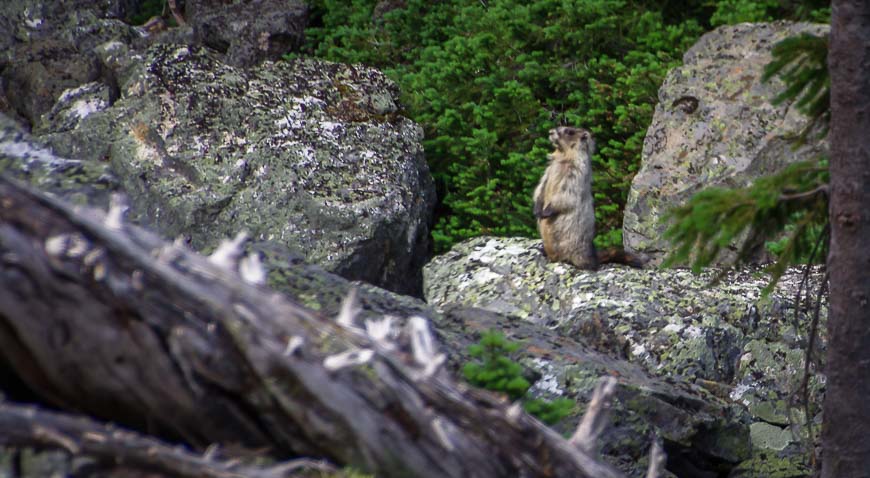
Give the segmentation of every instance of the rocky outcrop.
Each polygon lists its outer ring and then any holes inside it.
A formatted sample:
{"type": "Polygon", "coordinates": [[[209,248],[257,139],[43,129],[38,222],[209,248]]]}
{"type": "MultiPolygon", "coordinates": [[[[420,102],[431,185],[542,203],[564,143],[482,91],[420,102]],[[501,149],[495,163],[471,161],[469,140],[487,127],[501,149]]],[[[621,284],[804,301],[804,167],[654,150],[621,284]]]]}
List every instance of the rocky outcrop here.
{"type": "Polygon", "coordinates": [[[281,0],[260,0],[227,4],[223,1],[207,0],[189,0],[184,8],[193,31],[195,42],[226,54],[225,61],[233,66],[252,66],[267,60],[278,60],[284,54],[297,49],[304,40],[304,29],[307,24],[308,8],[305,2],[281,0]]]}
{"type": "Polygon", "coordinates": [[[143,48],[153,43],[182,43],[199,46],[204,45],[223,54],[223,61],[236,66],[252,66],[267,60],[278,60],[284,54],[297,50],[303,40],[308,17],[308,8],[304,2],[265,0],[227,4],[221,1],[193,0],[178,3],[184,7],[189,24],[180,28],[151,28],[132,26],[123,21],[137,13],[144,3],[140,0],[63,0],[18,0],[0,3],[0,112],[15,119],[28,127],[40,123],[42,115],[49,111],[64,91],[101,79],[103,72],[94,50],[100,44],[112,41],[143,48]]]}
{"type": "MultiPolygon", "coordinates": [[[[132,218],[171,237],[184,236],[198,250],[211,250],[223,238],[245,229],[257,240],[279,242],[301,257],[350,279],[361,280],[400,292],[419,293],[420,270],[429,253],[429,228],[434,202],[434,188],[420,143],[422,132],[416,124],[397,114],[395,85],[376,70],[308,59],[265,64],[249,71],[226,65],[207,50],[175,45],[157,44],[141,54],[128,50],[124,43],[110,42],[95,49],[111,81],[89,83],[67,90],[33,130],[56,154],[79,162],[74,171],[88,192],[52,187],[70,176],[26,173],[43,188],[78,197],[86,203],[104,205],[106,192],[116,187],[130,195],[132,218]],[[93,190],[87,184],[104,183],[113,188],[93,190]],[[81,179],[82,169],[92,173],[81,179]]],[[[13,162],[6,167],[24,166],[25,162],[13,162]]]]}
{"type": "Polygon", "coordinates": [[[42,0],[24,0],[0,3],[0,98],[0,111],[30,126],[39,122],[42,115],[48,111],[65,90],[99,79],[101,72],[93,47],[109,40],[131,42],[139,35],[135,28],[122,22],[120,18],[129,13],[131,3],[120,0],[97,2],[85,0],[50,1],[42,0]]]}
{"type": "MultiPolygon", "coordinates": [[[[643,437],[652,431],[664,437],[672,455],[682,456],[686,463],[669,467],[723,472],[751,459],[757,467],[802,468],[801,446],[794,437],[805,435],[805,419],[792,400],[803,376],[803,354],[811,312],[802,306],[795,312],[794,296],[802,277],[799,271],[790,271],[768,297],[761,296],[767,278],[751,270],[731,274],[712,286],[716,270],[696,276],[685,270],[643,270],[614,265],[597,271],[581,271],[569,265],[547,262],[537,240],[478,238],[461,243],[445,254],[437,257],[424,269],[425,296],[430,304],[447,311],[450,318],[456,310],[483,310],[468,315],[472,330],[493,327],[526,342],[525,351],[535,358],[527,363],[541,374],[550,394],[583,396],[596,374],[617,375],[626,389],[656,402],[640,404],[633,398],[620,396],[623,415],[617,416],[614,437],[643,437]],[[655,393],[648,389],[650,383],[658,384],[655,393]]],[[[810,381],[810,395],[816,398],[824,379],[816,374],[810,381]]],[[[808,290],[817,291],[821,273],[814,273],[808,290]]],[[[810,408],[813,420],[819,419],[817,401],[810,408]]],[[[705,476],[688,471],[677,476],[705,476]]]]}
{"type": "Polygon", "coordinates": [[[0,73],[0,113],[15,121],[0,118],[5,144],[23,154],[0,157],[0,168],[77,202],[106,207],[110,192],[121,191],[130,195],[133,219],[170,237],[182,236],[200,250],[211,250],[222,238],[246,229],[257,241],[272,241],[289,249],[291,253],[350,279],[361,280],[404,293],[420,295],[421,268],[431,252],[429,230],[435,198],[434,186],[423,156],[420,127],[398,114],[396,86],[377,70],[311,60],[271,63],[246,69],[230,65],[252,66],[279,57],[300,44],[308,10],[302,2],[257,1],[232,4],[201,0],[186,3],[188,26],[160,33],[122,23],[140,4],[135,0],[105,2],[28,0],[0,5],[0,73]],[[21,136],[15,122],[30,130],[48,150],[21,136]],[[177,40],[208,45],[216,50],[171,43],[177,40]],[[56,154],[57,158],[43,162],[47,150],[56,154]]]}
{"type": "MultiPolygon", "coordinates": [[[[669,209],[681,204],[699,190],[711,186],[739,187],[747,185],[756,177],[777,171],[791,162],[816,158],[828,149],[826,144],[815,141],[794,150],[794,138],[808,125],[808,119],[791,104],[771,105],[770,101],[783,90],[783,84],[777,78],[765,83],[760,80],[765,66],[771,59],[771,49],[778,41],[800,33],[827,34],[828,26],[780,22],[771,24],[743,24],[721,27],[703,36],[684,56],[684,65],[670,71],[659,91],[658,103],[644,142],[641,167],[632,183],[624,216],[624,242],[627,249],[648,254],[654,262],[660,262],[671,246],[661,237],[666,225],[660,220],[669,209]]],[[[728,261],[734,255],[731,251],[720,258],[728,261]]]]}

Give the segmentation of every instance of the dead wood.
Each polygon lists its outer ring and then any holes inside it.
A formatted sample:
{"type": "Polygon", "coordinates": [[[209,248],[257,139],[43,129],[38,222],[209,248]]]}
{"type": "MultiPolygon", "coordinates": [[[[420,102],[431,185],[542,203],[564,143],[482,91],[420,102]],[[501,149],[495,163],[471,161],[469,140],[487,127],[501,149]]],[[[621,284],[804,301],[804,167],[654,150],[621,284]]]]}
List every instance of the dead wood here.
{"type": "Polygon", "coordinates": [[[191,453],[178,446],[172,446],[148,436],[122,429],[113,425],[99,423],[85,417],[48,411],[0,401],[0,446],[46,448],[55,448],[64,450],[72,456],[86,455],[108,463],[122,464],[126,467],[136,467],[180,478],[280,478],[289,476],[299,470],[335,471],[334,467],[309,460],[298,460],[267,467],[242,466],[236,460],[220,460],[208,453],[203,456],[191,453]]]}
{"type": "Polygon", "coordinates": [[[320,457],[369,470],[378,476],[457,477],[585,477],[613,477],[621,474],[498,397],[457,384],[438,366],[441,361],[423,318],[412,319],[403,327],[389,320],[356,324],[351,300],[340,322],[317,314],[256,283],[262,273],[248,273],[249,283],[242,280],[233,253],[210,261],[177,244],[168,244],[145,230],[124,224],[120,207],[106,213],[76,208],[0,177],[0,356],[35,393],[57,406],[185,442],[200,450],[213,443],[269,448],[271,455],[283,459],[298,456],[320,457]]]}

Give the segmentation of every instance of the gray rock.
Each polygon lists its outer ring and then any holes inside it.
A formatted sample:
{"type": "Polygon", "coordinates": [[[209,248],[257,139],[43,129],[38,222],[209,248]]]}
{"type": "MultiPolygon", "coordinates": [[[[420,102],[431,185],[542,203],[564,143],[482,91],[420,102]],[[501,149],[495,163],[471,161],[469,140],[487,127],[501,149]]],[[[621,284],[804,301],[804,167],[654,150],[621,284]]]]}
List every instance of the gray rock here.
{"type": "Polygon", "coordinates": [[[64,478],[69,476],[73,470],[72,460],[67,452],[56,450],[42,450],[38,451],[30,448],[18,449],[0,447],[0,478],[64,478]]]}
{"type": "MultiPolygon", "coordinates": [[[[548,399],[567,397],[582,405],[588,403],[595,385],[602,376],[618,377],[619,383],[609,425],[599,441],[599,450],[605,458],[631,476],[640,477],[645,475],[650,443],[657,436],[664,440],[671,466],[678,468],[709,470],[707,462],[712,461],[736,464],[749,456],[750,446],[749,432],[742,410],[711,394],[700,386],[687,382],[655,377],[636,364],[596,351],[594,345],[582,337],[563,335],[557,330],[484,309],[454,304],[443,304],[443,316],[434,316],[438,333],[457,366],[468,361],[467,347],[478,340],[479,334],[491,330],[502,331],[510,340],[521,342],[523,359],[521,363],[529,369],[533,396],[548,399]]],[[[583,412],[582,408],[555,426],[558,431],[569,436],[576,427],[583,412]]]]}
{"type": "Polygon", "coordinates": [[[193,32],[195,42],[226,54],[225,62],[235,66],[252,66],[267,60],[278,60],[282,55],[297,49],[304,42],[304,29],[307,24],[308,10],[306,3],[302,1],[272,0],[259,0],[228,3],[220,0],[189,0],[186,9],[193,32]]]}
{"type": "MultiPolygon", "coordinates": [[[[625,360],[659,378],[670,392],[659,396],[669,406],[632,403],[623,404],[634,413],[648,413],[666,423],[645,422],[625,435],[646,436],[639,430],[652,430],[696,452],[734,463],[750,458],[749,424],[759,423],[798,430],[805,428],[806,418],[789,400],[800,384],[803,372],[803,352],[810,320],[804,306],[795,314],[794,297],[803,273],[791,269],[768,297],[761,296],[767,278],[752,269],[731,273],[712,286],[717,270],[696,276],[685,270],[643,270],[614,265],[595,271],[582,271],[569,265],[547,262],[538,240],[505,238],[477,238],[459,244],[424,267],[424,294],[429,303],[450,315],[455,308],[476,308],[503,318],[498,328],[529,340],[528,350],[540,351],[557,343],[575,343],[558,351],[560,355],[586,350],[583,358],[552,360],[553,352],[544,353],[546,360],[529,363],[543,376],[584,389],[601,369],[577,375],[578,364],[587,362],[592,351],[607,357],[610,364],[625,360]],[[705,393],[693,392],[694,410],[715,416],[717,407],[724,418],[698,421],[672,393],[673,389],[704,389],[705,393]],[[539,328],[529,331],[530,326],[550,328],[553,339],[539,328]]],[[[811,413],[816,420],[823,378],[816,374],[810,382],[811,413]]],[[[629,388],[638,387],[628,373],[624,364],[617,375],[629,388]]],[[[801,445],[791,441],[775,451],[793,455],[801,445]]],[[[810,291],[816,291],[823,274],[817,270],[811,276],[810,291]]],[[[762,447],[770,453],[770,440],[762,447]]],[[[574,388],[573,397],[584,393],[574,388]]]]}
{"type": "Polygon", "coordinates": [[[755,422],[750,427],[750,435],[753,445],[757,448],[778,451],[784,450],[790,444],[794,441],[794,437],[790,430],[763,422],[755,422]]]}
{"type": "MultiPolygon", "coordinates": [[[[127,50],[121,42],[110,42],[94,50],[118,91],[96,82],[66,92],[38,126],[39,139],[50,146],[58,156],[75,158],[92,178],[109,178],[131,197],[131,219],[159,230],[167,237],[185,236],[195,248],[208,251],[243,228],[257,241],[276,241],[306,259],[350,279],[361,280],[400,292],[420,294],[421,270],[430,250],[429,228],[436,193],[420,146],[421,128],[397,113],[395,85],[377,70],[312,60],[267,63],[249,71],[227,66],[206,50],[174,45],[155,45],[142,54],[127,50]]],[[[68,191],[45,183],[67,181],[39,174],[38,183],[57,193],[81,192],[78,184],[68,191]]],[[[105,205],[105,194],[87,193],[94,205],[105,205]]],[[[35,178],[31,167],[24,176],[35,178]]]]}
{"type": "MultiPolygon", "coordinates": [[[[762,70],[771,59],[771,49],[777,42],[799,33],[826,34],[829,29],[826,25],[780,22],[771,24],[743,24],[721,27],[703,36],[684,56],[684,65],[670,71],[659,91],[658,103],[644,142],[641,167],[632,183],[624,216],[624,243],[627,249],[648,254],[655,264],[659,262],[672,247],[661,238],[666,225],[661,222],[663,215],[671,208],[681,204],[699,190],[711,186],[735,187],[748,185],[756,177],[777,171],[791,162],[816,158],[828,149],[825,143],[811,142],[793,151],[793,138],[808,125],[808,119],[789,104],[773,107],[769,101],[783,90],[783,83],[777,79],[761,83],[762,70]]],[[[733,257],[732,250],[721,257],[727,261],[733,257]]]]}
{"type": "Polygon", "coordinates": [[[64,90],[97,80],[101,73],[92,50],[95,46],[109,40],[132,41],[137,35],[136,30],[117,19],[130,7],[124,1],[95,2],[84,0],[69,0],[62,2],[42,0],[24,0],[11,2],[0,2],[0,94],[0,112],[25,121],[28,126],[39,123],[41,116],[49,110],[64,90]]]}
{"type": "Polygon", "coordinates": [[[106,162],[70,159],[56,155],[48,148],[23,131],[20,124],[0,113],[0,173],[11,176],[34,185],[42,190],[60,194],[73,203],[104,207],[108,205],[110,192],[120,187],[106,162]]]}

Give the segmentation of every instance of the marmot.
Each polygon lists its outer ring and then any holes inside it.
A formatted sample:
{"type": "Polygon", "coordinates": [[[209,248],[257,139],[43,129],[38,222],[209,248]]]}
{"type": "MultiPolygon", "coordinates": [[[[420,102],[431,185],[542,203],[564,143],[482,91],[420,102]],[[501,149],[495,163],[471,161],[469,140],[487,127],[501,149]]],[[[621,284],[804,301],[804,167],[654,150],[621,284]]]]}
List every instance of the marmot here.
{"type": "Polygon", "coordinates": [[[550,162],[534,192],[534,212],[546,254],[550,261],[568,262],[581,269],[596,269],[599,264],[610,262],[624,263],[637,267],[642,266],[642,260],[617,248],[597,252],[593,243],[595,232],[595,218],[591,182],[592,178],[591,157],[595,149],[594,139],[590,132],[582,128],[560,127],[549,131],[549,138],[556,149],[550,156],[550,162]]]}

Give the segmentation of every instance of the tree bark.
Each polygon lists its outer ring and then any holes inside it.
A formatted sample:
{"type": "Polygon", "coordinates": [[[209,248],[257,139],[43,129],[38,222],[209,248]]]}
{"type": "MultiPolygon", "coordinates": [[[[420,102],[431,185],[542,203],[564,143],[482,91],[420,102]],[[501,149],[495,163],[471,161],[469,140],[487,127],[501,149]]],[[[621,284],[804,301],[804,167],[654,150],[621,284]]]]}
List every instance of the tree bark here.
{"type": "Polygon", "coordinates": [[[103,463],[106,467],[119,466],[149,470],[161,475],[151,474],[142,476],[169,476],[177,478],[281,478],[297,470],[335,472],[334,467],[311,460],[298,460],[269,467],[242,467],[237,460],[222,461],[208,452],[205,456],[196,455],[177,446],[170,446],[152,438],[104,424],[82,417],[41,410],[35,407],[28,407],[0,401],[0,446],[6,446],[62,449],[73,456],[88,455],[103,463]]]}
{"type": "Polygon", "coordinates": [[[353,303],[349,303],[339,320],[320,316],[265,288],[242,281],[233,264],[210,261],[178,245],[167,245],[150,232],[118,222],[118,209],[105,215],[94,210],[79,210],[0,177],[0,361],[6,361],[36,394],[64,409],[78,411],[184,442],[200,450],[215,442],[267,449],[278,460],[299,456],[321,457],[367,470],[379,476],[452,477],[613,477],[621,475],[499,397],[457,384],[425,358],[436,359],[416,319],[394,340],[354,322],[353,303]]]}
{"type": "Polygon", "coordinates": [[[831,80],[831,160],[830,165],[831,187],[830,216],[832,228],[828,266],[830,274],[830,311],[828,319],[827,377],[824,410],[822,476],[828,478],[870,477],[870,441],[866,438],[870,425],[870,322],[870,3],[866,0],[833,0],[832,5],[832,26],[829,53],[829,65],[831,80]]]}

